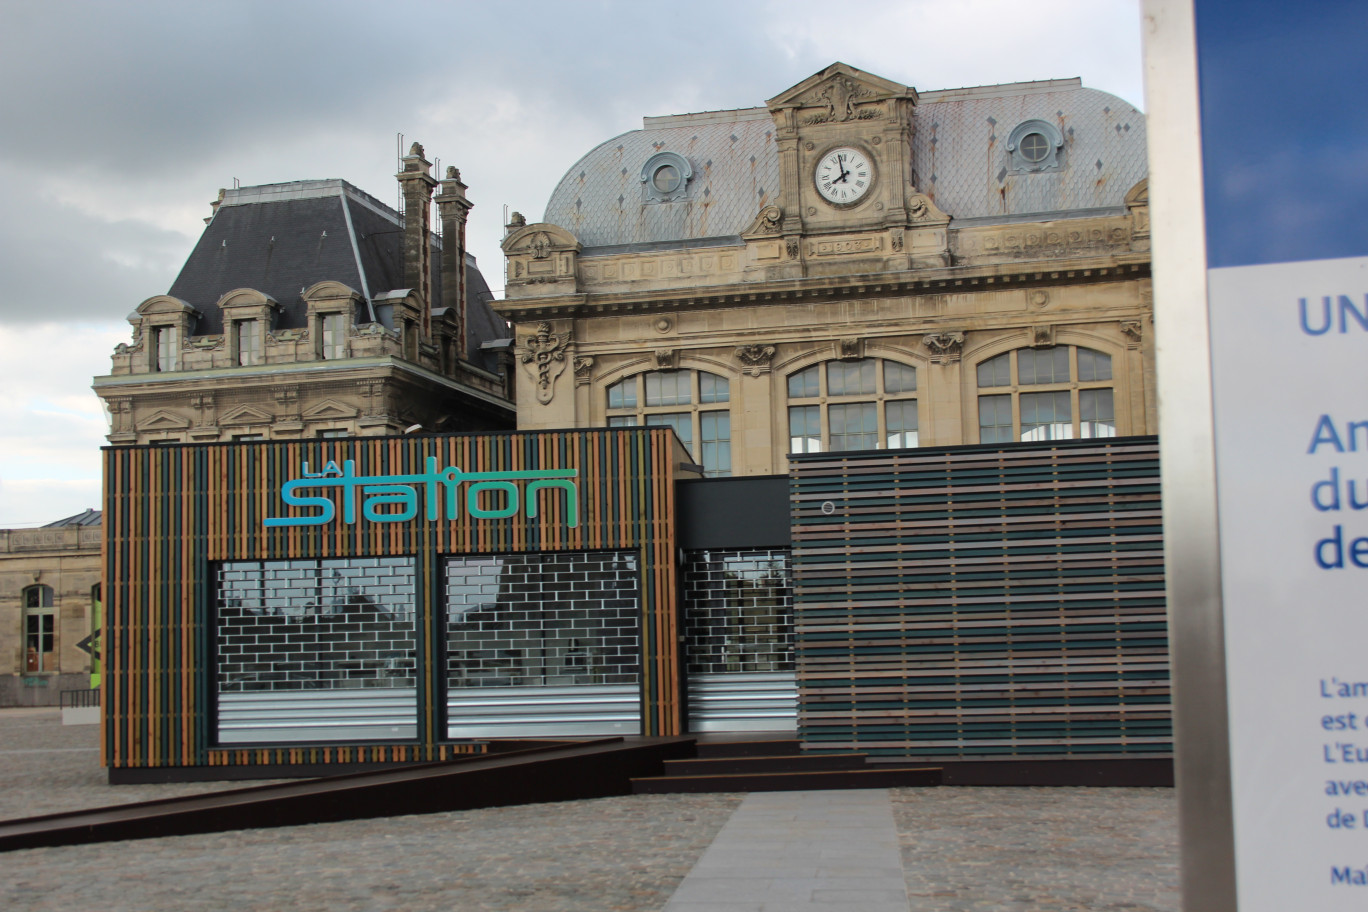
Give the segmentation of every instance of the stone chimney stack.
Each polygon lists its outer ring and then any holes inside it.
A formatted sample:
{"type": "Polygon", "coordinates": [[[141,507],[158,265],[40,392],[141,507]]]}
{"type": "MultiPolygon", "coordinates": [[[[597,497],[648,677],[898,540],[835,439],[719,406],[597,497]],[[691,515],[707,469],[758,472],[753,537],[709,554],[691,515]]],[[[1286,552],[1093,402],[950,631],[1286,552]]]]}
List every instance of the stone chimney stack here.
{"type": "Polygon", "coordinates": [[[431,175],[431,163],[425,159],[423,147],[415,141],[411,147],[408,155],[401,158],[402,170],[395,176],[401,185],[404,201],[403,280],[406,287],[420,294],[424,305],[421,334],[424,339],[431,339],[431,322],[430,311],[433,306],[431,282],[431,242],[430,207],[433,189],[438,183],[431,175]]]}
{"type": "Polygon", "coordinates": [[[211,207],[211,216],[204,218],[206,225],[211,223],[226,195],[226,188],[220,188],[216,199],[210,203],[211,207]]]}
{"type": "Polygon", "coordinates": [[[467,278],[465,258],[467,217],[472,205],[464,194],[467,187],[461,180],[459,169],[449,166],[436,199],[441,223],[442,245],[441,263],[442,291],[441,307],[448,308],[457,316],[459,357],[466,357],[467,343],[467,278]]]}

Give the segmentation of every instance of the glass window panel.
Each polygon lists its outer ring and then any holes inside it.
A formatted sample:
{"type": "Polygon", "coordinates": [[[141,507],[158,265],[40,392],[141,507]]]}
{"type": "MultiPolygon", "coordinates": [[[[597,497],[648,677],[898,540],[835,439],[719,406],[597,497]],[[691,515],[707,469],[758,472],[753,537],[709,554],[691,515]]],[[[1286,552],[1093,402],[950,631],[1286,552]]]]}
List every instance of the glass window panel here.
{"type": "Polygon", "coordinates": [[[704,371],[698,372],[700,392],[699,402],[706,404],[729,402],[729,381],[724,377],[704,371]]]}
{"type": "Polygon", "coordinates": [[[692,400],[691,381],[692,371],[673,371],[665,372],[657,371],[645,373],[645,406],[663,406],[689,404],[692,400]]]}
{"type": "Polygon", "coordinates": [[[237,351],[237,363],[243,366],[252,365],[260,363],[262,346],[260,328],[260,323],[256,320],[236,321],[238,353],[237,351]]]}
{"type": "Polygon", "coordinates": [[[322,347],[321,356],[325,359],[339,359],[345,356],[346,329],[343,314],[325,314],[322,319],[322,347]]]}
{"type": "Polygon", "coordinates": [[[637,377],[630,377],[608,387],[607,393],[608,397],[608,408],[634,408],[637,404],[637,377]]]}
{"type": "Polygon", "coordinates": [[[1110,356],[1094,350],[1079,347],[1077,351],[1078,355],[1079,381],[1099,381],[1112,379],[1112,368],[1110,356]]]}
{"type": "Polygon", "coordinates": [[[851,362],[835,361],[827,362],[827,392],[829,396],[868,395],[875,393],[875,359],[865,359],[851,362]]]}
{"type": "Polygon", "coordinates": [[[1025,441],[1042,441],[1070,439],[1073,435],[1070,395],[1068,391],[1025,393],[1020,395],[1021,429],[1020,440],[1025,441]]]}
{"type": "Polygon", "coordinates": [[[806,398],[820,396],[819,381],[819,365],[814,365],[808,368],[789,376],[788,381],[788,398],[806,398]]]}
{"type": "Polygon", "coordinates": [[[892,361],[884,361],[884,385],[886,394],[896,394],[916,391],[916,372],[915,368],[892,361]]]}
{"type": "Polygon", "coordinates": [[[726,411],[711,411],[700,413],[700,440],[701,450],[700,457],[707,477],[722,477],[731,475],[730,444],[730,414],[726,411]]]}
{"type": "Polygon", "coordinates": [[[162,327],[154,330],[156,346],[157,371],[175,371],[177,367],[176,363],[177,331],[175,327],[162,327]]]}
{"type": "Polygon", "coordinates": [[[886,442],[889,449],[918,447],[918,422],[917,403],[913,401],[888,402],[885,407],[886,442]]]}
{"type": "Polygon", "coordinates": [[[638,421],[637,417],[633,415],[627,416],[609,416],[608,421],[608,427],[633,427],[638,426],[638,421]]]}
{"type": "Polygon", "coordinates": [[[1038,349],[1021,349],[1017,352],[1018,364],[1018,377],[1020,384],[1027,385],[1068,382],[1070,378],[1067,346],[1057,346],[1052,348],[1038,349]]]}
{"type": "Polygon", "coordinates": [[[662,413],[647,415],[645,422],[647,426],[665,426],[673,428],[676,434],[687,449],[692,453],[692,413],[662,413]]]}
{"type": "Polygon", "coordinates": [[[1080,437],[1087,438],[1114,437],[1116,433],[1113,399],[1113,391],[1109,389],[1083,390],[1079,392],[1080,412],[1080,437]]]}
{"type": "Polygon", "coordinates": [[[1010,352],[980,363],[977,368],[977,382],[979,387],[997,387],[1010,385],[1010,352]]]}
{"type": "Polygon", "coordinates": [[[854,403],[829,406],[828,414],[831,451],[840,451],[872,449],[877,448],[877,418],[874,403],[854,403]]]}
{"type": "Polygon", "coordinates": [[[822,452],[821,437],[820,408],[816,406],[798,406],[789,408],[790,453],[811,453],[822,452]]]}
{"type": "Polygon", "coordinates": [[[1014,441],[1011,401],[1011,395],[992,395],[978,397],[979,411],[979,438],[981,443],[993,443],[1010,442],[1014,441]]]}

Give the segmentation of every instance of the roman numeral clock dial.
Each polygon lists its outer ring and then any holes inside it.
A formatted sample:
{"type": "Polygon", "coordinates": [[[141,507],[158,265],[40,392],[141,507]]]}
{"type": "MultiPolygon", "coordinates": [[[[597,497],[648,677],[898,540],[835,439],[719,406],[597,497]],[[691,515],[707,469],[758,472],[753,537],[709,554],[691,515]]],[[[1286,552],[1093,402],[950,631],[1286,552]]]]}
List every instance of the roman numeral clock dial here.
{"type": "Polygon", "coordinates": [[[820,196],[831,203],[840,206],[850,205],[862,199],[871,188],[874,176],[874,169],[865,153],[850,147],[840,147],[829,151],[818,161],[814,174],[816,188],[820,196]]]}

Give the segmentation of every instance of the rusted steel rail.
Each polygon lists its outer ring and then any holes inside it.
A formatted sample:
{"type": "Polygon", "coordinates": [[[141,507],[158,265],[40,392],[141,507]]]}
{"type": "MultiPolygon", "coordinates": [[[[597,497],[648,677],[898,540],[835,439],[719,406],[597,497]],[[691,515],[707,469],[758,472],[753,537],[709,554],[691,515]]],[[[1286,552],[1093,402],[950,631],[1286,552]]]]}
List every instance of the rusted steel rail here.
{"type": "Polygon", "coordinates": [[[316,823],[631,794],[631,779],[662,774],[664,761],[693,755],[694,738],[677,737],[624,740],[616,738],[541,747],[430,764],[225,791],[214,794],[152,801],[0,822],[0,851],[316,823]]]}

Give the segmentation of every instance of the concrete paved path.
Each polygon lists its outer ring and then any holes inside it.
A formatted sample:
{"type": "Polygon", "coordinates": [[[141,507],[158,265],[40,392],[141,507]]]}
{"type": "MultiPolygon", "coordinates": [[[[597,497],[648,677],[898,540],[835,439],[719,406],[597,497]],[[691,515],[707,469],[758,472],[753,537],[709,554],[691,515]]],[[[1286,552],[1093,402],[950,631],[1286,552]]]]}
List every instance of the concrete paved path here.
{"type": "Polygon", "coordinates": [[[823,910],[850,912],[909,912],[899,841],[888,789],[752,793],[746,797],[669,900],[664,912],[801,912],[823,910]]]}

